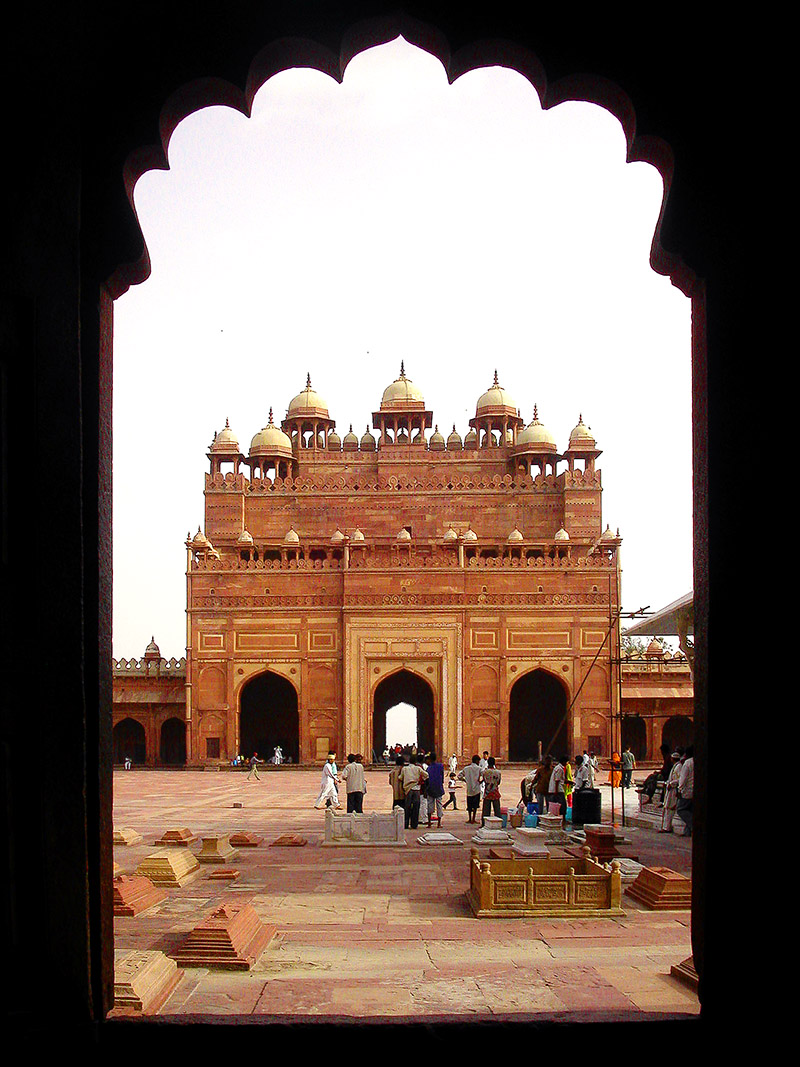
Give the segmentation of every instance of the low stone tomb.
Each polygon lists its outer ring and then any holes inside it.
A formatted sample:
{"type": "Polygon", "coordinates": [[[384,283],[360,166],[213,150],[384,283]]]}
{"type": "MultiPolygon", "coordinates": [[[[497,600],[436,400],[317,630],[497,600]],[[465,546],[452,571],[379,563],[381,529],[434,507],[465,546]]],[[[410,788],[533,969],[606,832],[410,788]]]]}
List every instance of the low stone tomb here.
{"type": "Polygon", "coordinates": [[[201,851],[195,855],[199,863],[225,863],[238,856],[238,850],[231,846],[228,834],[223,835],[212,835],[203,837],[201,851]]]}
{"type": "Polygon", "coordinates": [[[183,887],[197,875],[200,869],[197,859],[190,851],[178,848],[164,848],[140,861],[135,874],[149,878],[156,886],[177,887],[183,887]]]}
{"type": "Polygon", "coordinates": [[[208,877],[212,880],[220,880],[233,881],[237,879],[240,873],[237,869],[231,868],[219,868],[221,869],[212,870],[208,877]]]}
{"type": "Polygon", "coordinates": [[[651,909],[666,910],[683,910],[691,908],[691,880],[668,868],[662,867],[643,867],[634,882],[626,888],[626,893],[651,909]]]}
{"type": "Polygon", "coordinates": [[[528,857],[545,859],[549,858],[549,852],[545,845],[546,832],[542,829],[530,827],[519,827],[515,829],[514,840],[511,850],[512,856],[521,858],[528,857]]]}
{"type": "Polygon", "coordinates": [[[473,914],[478,917],[558,917],[575,918],[614,917],[624,915],[620,905],[621,881],[617,860],[610,865],[601,865],[590,859],[517,859],[488,861],[480,858],[477,850],[473,848],[470,864],[470,887],[467,896],[473,914]]]}
{"type": "Polygon", "coordinates": [[[502,829],[502,819],[495,816],[486,816],[483,821],[483,825],[471,839],[474,846],[482,847],[507,846],[513,844],[513,836],[507,831],[502,829]]]}
{"type": "Polygon", "coordinates": [[[263,842],[264,838],[250,831],[238,831],[230,836],[230,844],[237,848],[246,848],[257,847],[263,842]]]}
{"type": "Polygon", "coordinates": [[[589,847],[591,854],[601,862],[605,862],[613,858],[617,858],[619,854],[615,847],[615,831],[613,827],[599,824],[585,824],[584,829],[586,845],[589,847]]]}
{"type": "Polygon", "coordinates": [[[271,842],[270,847],[302,847],[308,844],[308,840],[300,834],[288,832],[280,835],[275,841],[271,842]]]}
{"type": "Polygon", "coordinates": [[[563,827],[564,821],[561,815],[544,813],[538,816],[537,828],[545,832],[544,842],[548,845],[561,845],[567,843],[571,840],[570,834],[565,831],[563,827]]]}
{"type": "Polygon", "coordinates": [[[277,926],[263,924],[250,902],[230,902],[222,905],[196,926],[176,950],[171,954],[180,967],[206,967],[211,969],[248,970],[253,966],[276,932],[277,926]]]}
{"type": "Polygon", "coordinates": [[[161,887],[156,887],[148,877],[137,875],[132,876],[121,874],[113,879],[113,914],[121,916],[135,916],[153,907],[167,898],[167,892],[161,887]]]}
{"type": "Polygon", "coordinates": [[[325,836],[322,846],[405,846],[405,811],[399,807],[388,813],[363,813],[335,814],[331,808],[326,809],[325,818],[325,836]]]}
{"type": "Polygon", "coordinates": [[[175,961],[159,951],[137,950],[115,950],[114,979],[114,1005],[111,1015],[156,1014],[175,988],[183,973],[175,961]]]}
{"type": "Polygon", "coordinates": [[[430,831],[417,838],[417,843],[421,845],[434,846],[462,845],[463,843],[457,836],[445,831],[430,831]]]}
{"type": "Polygon", "coordinates": [[[188,828],[179,828],[165,831],[160,839],[154,843],[168,846],[187,846],[197,840],[197,835],[193,834],[188,828]]]}
{"type": "Polygon", "coordinates": [[[132,828],[115,828],[113,832],[113,846],[130,846],[135,845],[143,841],[143,836],[132,828]]]}

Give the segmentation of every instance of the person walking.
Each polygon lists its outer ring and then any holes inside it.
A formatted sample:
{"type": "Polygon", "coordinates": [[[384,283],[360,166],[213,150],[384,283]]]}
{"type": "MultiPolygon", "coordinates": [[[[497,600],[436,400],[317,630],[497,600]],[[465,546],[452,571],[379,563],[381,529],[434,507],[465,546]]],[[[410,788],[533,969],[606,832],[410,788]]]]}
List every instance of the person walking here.
{"type": "Polygon", "coordinates": [[[677,804],[678,786],[681,768],[681,754],[678,750],[671,754],[671,766],[669,774],[666,780],[666,787],[662,815],[662,825],[659,833],[671,833],[677,804]]]}
{"type": "Polygon", "coordinates": [[[435,816],[440,827],[443,813],[442,798],[444,794],[444,766],[438,759],[436,752],[431,752],[427,768],[426,794],[427,808],[427,824],[429,828],[435,816]]]}
{"type": "Polygon", "coordinates": [[[322,776],[319,794],[314,806],[318,809],[324,807],[340,807],[337,783],[339,779],[337,766],[335,762],[336,753],[330,750],[325,764],[322,769],[322,776]]]}
{"type": "Polygon", "coordinates": [[[692,833],[693,801],[693,785],[694,771],[693,746],[688,746],[684,753],[678,783],[676,813],[677,817],[685,824],[685,836],[691,837],[692,833]]]}
{"type": "Polygon", "coordinates": [[[496,759],[490,755],[487,760],[487,767],[482,773],[482,780],[484,785],[482,817],[482,826],[486,817],[492,812],[497,818],[501,818],[500,803],[500,792],[501,772],[496,769],[496,759]]]}
{"type": "Polygon", "coordinates": [[[255,776],[255,780],[261,780],[258,771],[258,764],[262,763],[265,761],[258,758],[258,752],[254,752],[249,761],[250,769],[246,780],[248,781],[255,776]]]}
{"type": "Polygon", "coordinates": [[[346,788],[346,809],[348,813],[363,813],[363,799],[366,788],[365,774],[363,766],[356,754],[350,753],[347,757],[348,762],[341,774],[341,780],[345,782],[346,788]]]}
{"type": "Polygon", "coordinates": [[[427,773],[417,762],[416,754],[412,753],[409,764],[405,765],[402,772],[402,782],[405,798],[405,828],[417,829],[419,820],[421,785],[427,778],[427,773]]]}
{"type": "Polygon", "coordinates": [[[561,757],[555,761],[552,767],[548,787],[548,800],[550,804],[557,804],[562,818],[566,815],[566,801],[564,792],[565,774],[564,764],[566,761],[566,757],[561,757]]]}
{"type": "Polygon", "coordinates": [[[629,789],[632,783],[632,774],[636,766],[636,762],[633,754],[630,749],[630,745],[626,745],[621,757],[622,781],[622,788],[629,789]]]}
{"type": "Polygon", "coordinates": [[[392,789],[392,808],[400,807],[405,808],[405,795],[402,783],[402,771],[405,765],[405,760],[401,753],[395,756],[395,766],[389,774],[389,783],[392,789]]]}
{"type": "Polygon", "coordinates": [[[458,810],[456,800],[456,793],[455,791],[459,783],[455,771],[451,770],[449,774],[447,786],[449,794],[448,800],[443,805],[443,809],[450,807],[452,803],[453,810],[458,810]]]}
{"type": "Polygon", "coordinates": [[[476,753],[469,764],[458,773],[457,778],[465,782],[466,792],[467,822],[474,824],[481,797],[481,777],[480,758],[476,753]]]}

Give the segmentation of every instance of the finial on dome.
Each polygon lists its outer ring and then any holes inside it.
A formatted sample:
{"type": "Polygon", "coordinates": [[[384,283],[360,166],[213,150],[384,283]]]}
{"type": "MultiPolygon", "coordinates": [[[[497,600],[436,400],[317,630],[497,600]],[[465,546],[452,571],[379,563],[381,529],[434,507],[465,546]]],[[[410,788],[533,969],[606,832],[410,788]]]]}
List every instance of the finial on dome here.
{"type": "Polygon", "coordinates": [[[225,427],[226,429],[230,429],[229,420],[228,416],[227,418],[226,416],[226,420],[225,427]]]}
{"type": "Polygon", "coordinates": [[[497,369],[495,369],[494,374],[493,386],[495,387],[499,387],[499,382],[497,369]]]}
{"type": "Polygon", "coordinates": [[[307,372],[307,379],[306,388],[310,390],[311,386],[310,372],[307,372]]]}
{"type": "Polygon", "coordinates": [[[534,422],[538,420],[538,406],[536,403],[534,406],[533,418],[534,422]]]}
{"type": "Polygon", "coordinates": [[[272,407],[270,407],[269,412],[268,424],[272,425],[273,423],[273,411],[272,407]]]}
{"type": "Polygon", "coordinates": [[[405,378],[404,364],[404,360],[401,360],[400,374],[400,378],[405,378]]]}

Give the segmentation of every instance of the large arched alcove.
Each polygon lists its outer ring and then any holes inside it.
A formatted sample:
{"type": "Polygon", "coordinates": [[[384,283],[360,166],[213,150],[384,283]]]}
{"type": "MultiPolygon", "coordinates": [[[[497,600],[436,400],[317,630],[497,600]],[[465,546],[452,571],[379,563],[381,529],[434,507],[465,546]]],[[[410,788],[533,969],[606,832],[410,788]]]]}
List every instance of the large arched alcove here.
{"type": "Polygon", "coordinates": [[[147,758],[145,729],[141,723],[131,718],[124,718],[113,727],[113,763],[122,764],[128,757],[134,764],[144,764],[147,758]]]}
{"type": "Polygon", "coordinates": [[[403,667],[378,683],[373,693],[373,750],[379,758],[387,742],[392,743],[394,739],[386,737],[386,715],[389,710],[399,704],[404,703],[415,707],[417,714],[417,746],[425,751],[436,749],[436,739],[434,697],[433,689],[422,677],[403,667]]]}
{"type": "Polygon", "coordinates": [[[160,733],[159,760],[163,764],[173,766],[183,766],[186,762],[187,749],[186,740],[186,721],[174,716],[165,721],[161,726],[160,733]]]}
{"type": "Polygon", "coordinates": [[[570,740],[567,721],[567,689],[557,677],[544,669],[535,669],[525,674],[514,683],[510,695],[509,718],[509,760],[517,762],[529,762],[538,758],[539,753],[560,756],[568,752],[570,740]]]}
{"type": "Polygon", "coordinates": [[[663,725],[661,733],[661,744],[667,744],[673,752],[677,748],[685,748],[694,744],[694,723],[691,716],[677,715],[669,718],[663,725]]]}
{"type": "Polygon", "coordinates": [[[257,751],[261,759],[268,759],[272,757],[275,746],[280,746],[285,757],[295,763],[299,762],[300,742],[298,702],[296,689],[287,679],[271,671],[267,671],[248,680],[240,690],[240,753],[248,757],[257,751]]]}
{"type": "Polygon", "coordinates": [[[623,748],[630,747],[632,753],[637,761],[641,761],[647,758],[647,730],[645,721],[640,715],[626,715],[622,717],[621,730],[621,741],[623,748]]]}

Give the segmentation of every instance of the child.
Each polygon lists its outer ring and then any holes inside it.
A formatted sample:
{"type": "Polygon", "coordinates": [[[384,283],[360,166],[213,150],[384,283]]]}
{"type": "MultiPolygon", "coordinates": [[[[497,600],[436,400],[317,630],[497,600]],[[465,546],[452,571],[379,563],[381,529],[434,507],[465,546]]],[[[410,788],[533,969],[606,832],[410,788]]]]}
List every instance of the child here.
{"type": "Polygon", "coordinates": [[[449,797],[447,802],[443,806],[443,808],[447,808],[452,804],[454,810],[457,810],[456,797],[455,790],[458,784],[459,784],[456,779],[456,770],[451,770],[448,777],[448,783],[447,787],[449,792],[449,797]]]}

